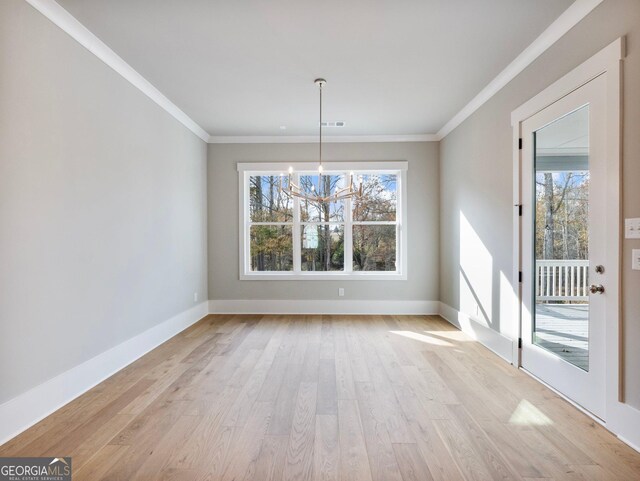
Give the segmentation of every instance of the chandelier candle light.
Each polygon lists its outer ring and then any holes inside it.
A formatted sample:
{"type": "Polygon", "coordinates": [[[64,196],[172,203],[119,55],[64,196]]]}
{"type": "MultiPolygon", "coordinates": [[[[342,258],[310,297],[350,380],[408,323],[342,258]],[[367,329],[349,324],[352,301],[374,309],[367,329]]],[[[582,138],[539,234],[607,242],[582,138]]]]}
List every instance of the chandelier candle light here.
{"type": "Polygon", "coordinates": [[[314,82],[319,88],[319,155],[318,178],[318,189],[313,184],[311,187],[311,192],[306,192],[293,182],[292,173],[293,175],[293,167],[289,167],[287,188],[282,186],[282,176],[280,180],[279,190],[290,196],[301,198],[316,203],[322,203],[335,202],[342,199],[351,198],[361,198],[363,189],[361,182],[359,188],[355,190],[353,181],[354,173],[350,172],[349,186],[338,190],[334,193],[323,197],[321,188],[323,175],[322,154],[322,88],[326,83],[326,79],[318,78],[314,82]]]}

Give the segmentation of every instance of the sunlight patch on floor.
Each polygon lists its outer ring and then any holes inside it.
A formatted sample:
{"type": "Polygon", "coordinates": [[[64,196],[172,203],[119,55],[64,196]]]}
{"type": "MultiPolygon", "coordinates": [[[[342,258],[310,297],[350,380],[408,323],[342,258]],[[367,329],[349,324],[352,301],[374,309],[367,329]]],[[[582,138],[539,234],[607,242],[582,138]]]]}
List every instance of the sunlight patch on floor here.
{"type": "Polygon", "coordinates": [[[461,331],[457,330],[453,330],[449,331],[423,331],[429,335],[439,337],[437,338],[442,338],[458,342],[471,342],[475,341],[468,336],[468,335],[461,331]]]}
{"type": "Polygon", "coordinates": [[[537,408],[524,398],[519,404],[513,413],[509,421],[509,424],[524,426],[537,426],[552,425],[554,422],[545,415],[537,408]]]}
{"type": "Polygon", "coordinates": [[[390,331],[391,333],[426,343],[439,346],[443,346],[452,347],[453,345],[445,340],[439,339],[435,337],[410,331],[390,331]]]}

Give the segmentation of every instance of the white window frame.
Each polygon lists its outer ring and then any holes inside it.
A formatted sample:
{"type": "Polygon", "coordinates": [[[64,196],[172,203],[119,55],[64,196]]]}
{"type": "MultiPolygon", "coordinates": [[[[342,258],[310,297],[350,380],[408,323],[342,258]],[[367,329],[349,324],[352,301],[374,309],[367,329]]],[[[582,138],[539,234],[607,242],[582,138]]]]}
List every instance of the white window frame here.
{"type": "Polygon", "coordinates": [[[287,175],[289,167],[293,167],[295,179],[301,174],[317,174],[317,162],[238,163],[237,168],[239,175],[239,280],[407,280],[407,179],[408,161],[395,161],[371,162],[323,162],[324,174],[369,174],[373,173],[397,175],[397,205],[395,222],[374,221],[368,222],[353,222],[351,216],[351,199],[345,201],[345,220],[338,222],[307,222],[303,224],[339,224],[345,227],[345,262],[344,271],[319,272],[301,271],[300,225],[300,200],[294,197],[293,206],[294,220],[290,223],[268,222],[264,224],[291,224],[293,233],[293,271],[280,272],[268,271],[258,272],[250,270],[250,246],[249,233],[250,225],[255,223],[250,222],[249,203],[249,180],[252,175],[287,175]],[[352,271],[352,225],[382,225],[396,224],[396,271],[352,271]]]}

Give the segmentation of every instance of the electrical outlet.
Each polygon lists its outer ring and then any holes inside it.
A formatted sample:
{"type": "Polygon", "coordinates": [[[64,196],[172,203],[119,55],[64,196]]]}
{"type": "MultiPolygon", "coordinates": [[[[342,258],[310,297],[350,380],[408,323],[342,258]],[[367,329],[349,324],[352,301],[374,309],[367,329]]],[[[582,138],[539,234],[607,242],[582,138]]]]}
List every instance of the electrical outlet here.
{"type": "Polygon", "coordinates": [[[339,288],[338,291],[338,295],[341,297],[343,297],[345,292],[344,288],[339,288]]]}
{"type": "Polygon", "coordinates": [[[640,218],[626,218],[625,221],[625,239],[635,239],[640,238],[640,218]]]}
{"type": "Polygon", "coordinates": [[[194,292],[194,302],[197,302],[198,300],[198,292],[194,292]]]}
{"type": "Polygon", "coordinates": [[[632,269],[635,270],[640,270],[640,249],[632,249],[632,269]]]}

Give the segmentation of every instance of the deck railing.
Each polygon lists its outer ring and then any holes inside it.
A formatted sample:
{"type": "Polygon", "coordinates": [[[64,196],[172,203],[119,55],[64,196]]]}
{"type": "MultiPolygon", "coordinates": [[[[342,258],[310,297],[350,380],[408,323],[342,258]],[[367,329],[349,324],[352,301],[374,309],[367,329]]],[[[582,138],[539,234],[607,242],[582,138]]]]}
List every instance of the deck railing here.
{"type": "Polygon", "coordinates": [[[536,272],[535,283],[536,299],[541,302],[560,301],[583,301],[588,300],[588,274],[589,260],[536,260],[536,272]]]}

